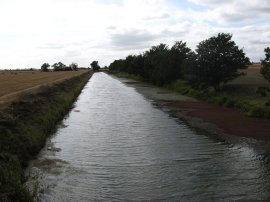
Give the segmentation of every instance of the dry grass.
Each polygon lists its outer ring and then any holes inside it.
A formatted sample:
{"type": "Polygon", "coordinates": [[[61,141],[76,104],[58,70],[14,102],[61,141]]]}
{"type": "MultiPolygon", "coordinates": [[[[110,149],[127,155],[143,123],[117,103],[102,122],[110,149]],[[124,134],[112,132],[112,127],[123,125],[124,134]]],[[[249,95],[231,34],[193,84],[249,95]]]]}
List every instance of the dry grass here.
{"type": "Polygon", "coordinates": [[[0,72],[0,106],[15,99],[22,94],[26,93],[27,92],[35,91],[39,89],[43,86],[50,85],[56,82],[60,82],[63,80],[71,78],[82,74],[86,72],[88,70],[81,70],[80,71],[76,71],[54,72],[47,72],[31,71],[27,72],[13,71],[4,71],[0,72]]]}
{"type": "Polygon", "coordinates": [[[250,65],[247,69],[243,71],[246,75],[239,77],[230,83],[234,84],[245,85],[262,86],[269,86],[269,82],[265,79],[263,77],[260,72],[261,65],[259,64],[252,64],[254,65],[250,65]]]}
{"type": "Polygon", "coordinates": [[[231,97],[236,98],[243,100],[245,100],[252,104],[264,106],[269,100],[268,96],[263,97],[261,96],[257,93],[256,92],[258,88],[263,86],[268,87],[270,87],[270,82],[269,82],[265,79],[263,77],[260,72],[261,65],[259,64],[253,64],[248,67],[248,69],[242,71],[246,74],[243,76],[241,76],[226,85],[223,92],[227,95],[231,97]]]}

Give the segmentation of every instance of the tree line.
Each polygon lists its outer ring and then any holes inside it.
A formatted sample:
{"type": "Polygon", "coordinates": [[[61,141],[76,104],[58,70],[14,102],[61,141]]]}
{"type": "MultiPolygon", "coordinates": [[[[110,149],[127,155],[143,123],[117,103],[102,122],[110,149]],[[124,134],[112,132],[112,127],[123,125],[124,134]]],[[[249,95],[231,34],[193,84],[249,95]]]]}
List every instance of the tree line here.
{"type": "Polygon", "coordinates": [[[116,60],[110,64],[109,69],[112,71],[118,71],[127,73],[137,75],[146,80],[160,86],[172,83],[176,80],[181,79],[185,80],[195,87],[212,87],[216,90],[219,90],[222,84],[227,82],[241,75],[238,70],[247,68],[250,63],[249,59],[244,53],[243,49],[240,49],[232,39],[232,34],[220,33],[219,34],[203,41],[198,44],[196,50],[192,51],[186,44],[186,42],[180,41],[175,42],[172,47],[162,43],[138,55],[130,55],[123,59],[116,60]]]}
{"type": "Polygon", "coordinates": [[[78,64],[76,63],[71,63],[71,64],[67,66],[61,62],[57,62],[59,63],[54,63],[51,67],[49,63],[45,63],[41,65],[41,71],[42,71],[46,72],[50,70],[49,68],[52,67],[52,70],[55,71],[77,71],[78,69],[78,64]]]}
{"type": "MultiPolygon", "coordinates": [[[[59,63],[56,63],[51,66],[50,65],[49,63],[45,63],[41,65],[41,71],[46,72],[50,71],[50,67],[52,67],[52,70],[55,71],[77,71],[78,69],[78,64],[76,63],[72,63],[68,66],[67,66],[61,62],[57,62],[59,63]]],[[[98,61],[93,61],[90,65],[93,71],[99,71],[100,69],[100,65],[99,67],[98,61]]]]}

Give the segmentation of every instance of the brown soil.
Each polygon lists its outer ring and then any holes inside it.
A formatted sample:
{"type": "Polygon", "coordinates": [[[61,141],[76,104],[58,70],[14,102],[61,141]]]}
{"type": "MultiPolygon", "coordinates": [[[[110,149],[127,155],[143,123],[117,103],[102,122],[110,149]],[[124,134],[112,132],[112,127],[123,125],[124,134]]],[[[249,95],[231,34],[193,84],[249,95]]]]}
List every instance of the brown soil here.
{"type": "Polygon", "coordinates": [[[164,105],[174,111],[176,116],[182,118],[186,118],[191,119],[198,118],[202,121],[208,123],[214,124],[226,134],[234,135],[236,136],[254,138],[254,139],[270,141],[270,120],[253,118],[248,117],[239,111],[235,109],[224,108],[216,105],[204,102],[177,101],[167,102],[164,105]]]}

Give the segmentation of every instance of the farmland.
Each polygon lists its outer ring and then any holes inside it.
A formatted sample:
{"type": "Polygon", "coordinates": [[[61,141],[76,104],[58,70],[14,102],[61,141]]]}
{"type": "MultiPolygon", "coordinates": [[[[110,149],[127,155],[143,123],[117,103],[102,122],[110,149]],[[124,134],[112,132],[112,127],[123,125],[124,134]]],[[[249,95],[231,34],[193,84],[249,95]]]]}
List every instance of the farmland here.
{"type": "Polygon", "coordinates": [[[72,71],[54,72],[50,72],[28,71],[1,71],[0,74],[0,105],[15,99],[20,95],[24,93],[38,90],[40,87],[48,85],[80,75],[85,72],[85,70],[81,70],[79,71],[72,71]]]}
{"type": "Polygon", "coordinates": [[[233,97],[233,98],[245,100],[253,104],[258,105],[265,105],[265,103],[269,101],[269,97],[267,96],[260,96],[257,92],[258,88],[263,87],[270,87],[270,83],[265,79],[263,77],[260,72],[261,65],[259,64],[253,64],[248,67],[248,69],[244,70],[243,69],[244,76],[241,76],[232,81],[225,86],[223,93],[227,96],[233,97]]]}

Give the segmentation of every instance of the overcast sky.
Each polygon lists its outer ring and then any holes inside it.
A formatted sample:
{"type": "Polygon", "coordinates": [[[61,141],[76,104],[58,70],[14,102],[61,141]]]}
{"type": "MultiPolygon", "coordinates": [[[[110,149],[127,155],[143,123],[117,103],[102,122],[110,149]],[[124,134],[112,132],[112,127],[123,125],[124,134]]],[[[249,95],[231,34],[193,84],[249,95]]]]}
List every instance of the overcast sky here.
{"type": "Polygon", "coordinates": [[[45,61],[51,64],[60,61],[68,65],[72,62],[76,62],[81,66],[88,66],[94,60],[98,60],[101,66],[108,65],[115,59],[123,58],[130,54],[142,53],[152,46],[161,43],[172,45],[174,41],[183,40],[194,50],[199,42],[221,32],[231,33],[236,44],[245,51],[252,61],[258,61],[264,57],[264,48],[270,47],[270,0],[0,0],[0,68],[39,68],[45,61]]]}

